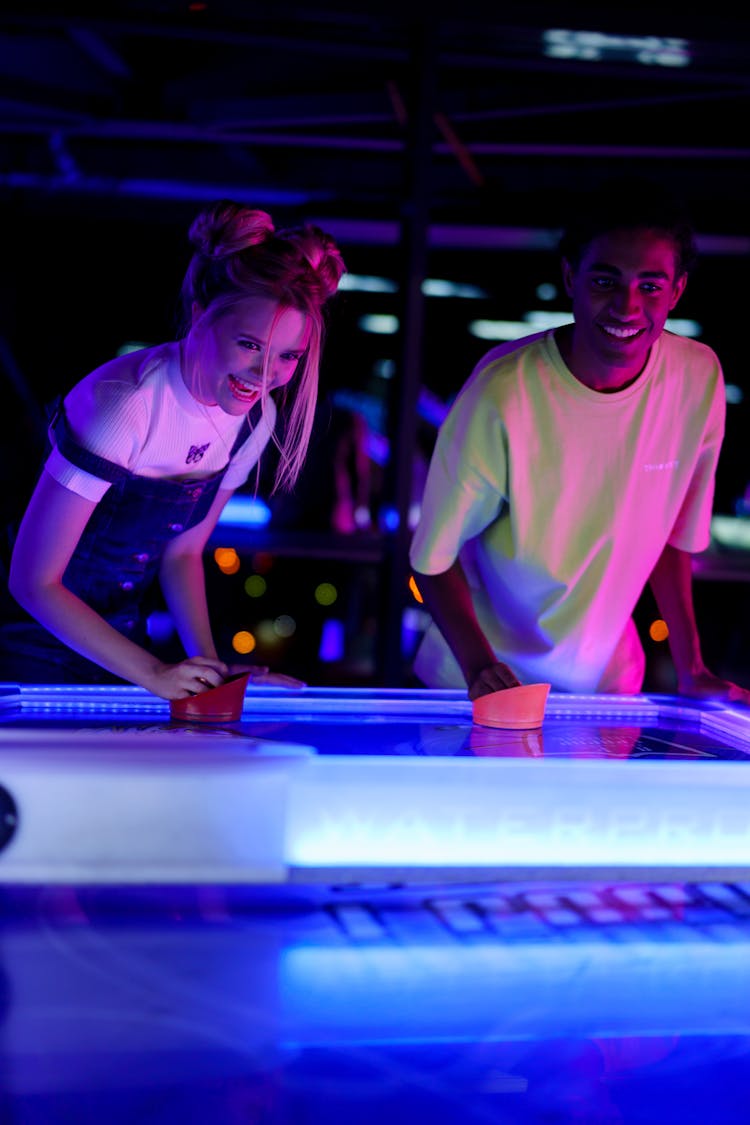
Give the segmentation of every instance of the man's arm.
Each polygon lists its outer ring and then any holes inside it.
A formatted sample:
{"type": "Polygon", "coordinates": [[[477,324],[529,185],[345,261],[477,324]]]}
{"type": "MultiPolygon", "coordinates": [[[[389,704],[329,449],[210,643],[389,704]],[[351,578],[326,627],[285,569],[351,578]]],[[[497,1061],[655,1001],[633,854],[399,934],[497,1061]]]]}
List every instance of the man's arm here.
{"type": "Polygon", "coordinates": [[[460,562],[456,560],[446,572],[434,575],[415,573],[415,579],[427,609],[449,646],[463,673],[471,700],[503,688],[518,686],[520,682],[508,666],[498,661],[477,620],[467,580],[460,562]]]}
{"type": "Polygon", "coordinates": [[[668,627],[670,648],[677,675],[678,690],[680,694],[698,698],[714,698],[750,705],[750,691],[714,675],[706,667],[703,660],[693,601],[691,554],[666,545],[650,577],[649,581],[660,612],[668,627]]]}

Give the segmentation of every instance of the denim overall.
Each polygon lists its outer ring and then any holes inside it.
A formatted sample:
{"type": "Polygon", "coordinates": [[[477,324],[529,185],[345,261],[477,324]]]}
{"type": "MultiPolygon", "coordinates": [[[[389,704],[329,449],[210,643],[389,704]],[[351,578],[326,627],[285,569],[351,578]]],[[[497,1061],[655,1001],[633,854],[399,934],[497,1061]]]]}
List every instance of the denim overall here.
{"type": "MultiPolygon", "coordinates": [[[[63,584],[125,636],[142,646],[148,646],[144,598],[156,578],[166,546],[178,535],[201,522],[210,509],[231,460],[248,437],[261,412],[259,404],[245,418],[233,446],[226,466],[209,477],[176,481],[139,476],[81,447],[72,437],[63,410],[59,410],[50,427],[58,448],[65,458],[84,471],[110,482],[110,487],[94,509],[63,576],[63,584]]],[[[102,683],[123,682],[73,651],[34,621],[5,627],[0,645],[0,678],[17,682],[102,683]]]]}

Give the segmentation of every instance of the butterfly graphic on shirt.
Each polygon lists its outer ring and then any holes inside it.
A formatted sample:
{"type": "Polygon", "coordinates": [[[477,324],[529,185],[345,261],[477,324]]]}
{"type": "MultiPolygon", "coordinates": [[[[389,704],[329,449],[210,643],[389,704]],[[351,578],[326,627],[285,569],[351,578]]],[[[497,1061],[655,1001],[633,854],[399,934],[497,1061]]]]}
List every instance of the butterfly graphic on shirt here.
{"type": "Polygon", "coordinates": [[[185,462],[187,464],[194,464],[200,461],[209,447],[211,443],[208,442],[201,446],[192,445],[187,455],[185,462]]]}

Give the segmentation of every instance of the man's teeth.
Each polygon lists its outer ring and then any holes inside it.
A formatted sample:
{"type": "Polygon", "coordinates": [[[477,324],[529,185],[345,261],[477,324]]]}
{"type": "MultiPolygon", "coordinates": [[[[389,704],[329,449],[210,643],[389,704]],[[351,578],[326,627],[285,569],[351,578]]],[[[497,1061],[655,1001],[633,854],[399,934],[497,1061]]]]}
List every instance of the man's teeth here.
{"type": "Polygon", "coordinates": [[[640,329],[636,328],[623,328],[611,326],[602,326],[604,331],[608,334],[623,339],[629,338],[639,334],[640,329]]]}

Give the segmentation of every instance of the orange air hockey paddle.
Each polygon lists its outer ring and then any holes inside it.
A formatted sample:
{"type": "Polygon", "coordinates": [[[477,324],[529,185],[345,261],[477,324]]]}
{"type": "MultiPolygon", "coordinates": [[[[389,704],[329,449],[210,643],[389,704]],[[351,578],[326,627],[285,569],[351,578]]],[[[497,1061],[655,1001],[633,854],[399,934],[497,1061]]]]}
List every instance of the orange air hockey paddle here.
{"type": "Polygon", "coordinates": [[[551,685],[547,683],[538,683],[504,689],[481,696],[473,701],[473,722],[484,726],[505,729],[534,729],[542,726],[547,700],[551,685]]]}

